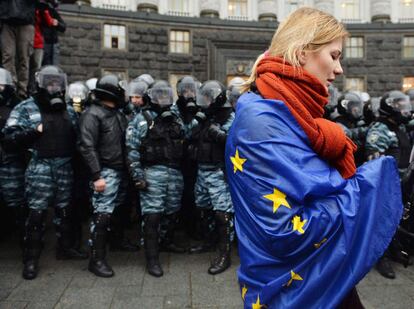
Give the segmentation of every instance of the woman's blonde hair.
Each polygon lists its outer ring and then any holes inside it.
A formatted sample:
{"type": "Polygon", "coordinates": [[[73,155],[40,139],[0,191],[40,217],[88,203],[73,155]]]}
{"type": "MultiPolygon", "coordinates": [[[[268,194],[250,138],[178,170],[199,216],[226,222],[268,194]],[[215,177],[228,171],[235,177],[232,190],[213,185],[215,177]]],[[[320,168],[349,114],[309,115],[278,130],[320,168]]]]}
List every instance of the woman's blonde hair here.
{"type": "MultiPolygon", "coordinates": [[[[326,45],[339,38],[344,39],[349,35],[342,23],[341,23],[331,15],[317,9],[307,7],[303,7],[293,12],[280,24],[273,37],[269,48],[267,52],[270,56],[274,56],[283,57],[284,60],[290,63],[295,67],[300,68],[299,56],[302,51],[309,51],[316,52],[326,45]]],[[[247,91],[256,78],[256,69],[259,62],[265,56],[262,53],[257,59],[252,69],[252,72],[249,78],[243,85],[243,91],[247,91]]]]}

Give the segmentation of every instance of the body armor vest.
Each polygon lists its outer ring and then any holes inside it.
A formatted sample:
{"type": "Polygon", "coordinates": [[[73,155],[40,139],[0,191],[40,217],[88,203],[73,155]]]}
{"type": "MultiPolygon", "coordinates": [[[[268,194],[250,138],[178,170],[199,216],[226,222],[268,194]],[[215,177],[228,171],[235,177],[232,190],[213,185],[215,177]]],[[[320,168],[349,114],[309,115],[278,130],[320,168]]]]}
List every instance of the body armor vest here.
{"type": "Polygon", "coordinates": [[[184,133],[181,125],[175,115],[173,121],[165,121],[160,117],[152,118],[148,111],[144,111],[143,114],[147,122],[148,126],[147,134],[142,141],[140,148],[141,159],[141,163],[145,166],[160,164],[176,168],[179,168],[180,162],[183,156],[184,133]]]}
{"type": "Polygon", "coordinates": [[[67,111],[63,110],[64,111],[50,112],[52,111],[45,112],[41,111],[43,131],[39,138],[35,141],[34,148],[37,152],[37,155],[42,158],[70,157],[74,154],[76,138],[71,120],[67,111]]]}

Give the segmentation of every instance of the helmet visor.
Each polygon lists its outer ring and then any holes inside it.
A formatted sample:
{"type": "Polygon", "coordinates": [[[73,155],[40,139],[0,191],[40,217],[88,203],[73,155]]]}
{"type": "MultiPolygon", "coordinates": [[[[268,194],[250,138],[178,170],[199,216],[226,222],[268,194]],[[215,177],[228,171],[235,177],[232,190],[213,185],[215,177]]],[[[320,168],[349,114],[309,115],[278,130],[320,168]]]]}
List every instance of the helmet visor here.
{"type": "Polygon", "coordinates": [[[56,74],[51,74],[38,72],[36,75],[36,78],[38,85],[39,88],[46,89],[47,92],[52,95],[58,93],[64,92],[66,88],[67,82],[67,78],[66,74],[62,73],[56,74]]]}
{"type": "Polygon", "coordinates": [[[180,96],[184,97],[186,99],[191,99],[191,98],[195,100],[196,99],[198,90],[195,83],[180,83],[178,86],[177,90],[177,94],[180,96]]]}
{"type": "Polygon", "coordinates": [[[352,116],[354,119],[358,119],[362,117],[363,115],[363,102],[361,101],[349,101],[347,105],[347,110],[348,114],[352,116]]]}
{"type": "Polygon", "coordinates": [[[148,87],[146,83],[141,81],[139,82],[138,82],[132,81],[134,82],[130,82],[128,86],[128,95],[129,97],[136,96],[143,97],[146,91],[147,91],[148,87]]]}
{"type": "Polygon", "coordinates": [[[395,110],[399,111],[404,117],[410,117],[412,112],[412,108],[409,97],[407,96],[406,96],[403,98],[397,99],[393,101],[392,105],[394,109],[395,110]]]}
{"type": "Polygon", "coordinates": [[[83,85],[79,83],[75,83],[70,85],[69,86],[68,91],[68,95],[71,100],[76,103],[86,100],[88,93],[88,89],[83,85]]]}
{"type": "Polygon", "coordinates": [[[148,94],[150,98],[152,103],[155,104],[162,106],[169,106],[173,104],[173,93],[172,88],[168,87],[164,87],[162,88],[153,88],[148,90],[148,94]]]}
{"type": "Polygon", "coordinates": [[[197,96],[197,105],[203,108],[207,108],[208,107],[213,103],[214,103],[217,97],[221,94],[222,90],[221,88],[211,87],[207,87],[202,90],[201,90],[197,96]]]}

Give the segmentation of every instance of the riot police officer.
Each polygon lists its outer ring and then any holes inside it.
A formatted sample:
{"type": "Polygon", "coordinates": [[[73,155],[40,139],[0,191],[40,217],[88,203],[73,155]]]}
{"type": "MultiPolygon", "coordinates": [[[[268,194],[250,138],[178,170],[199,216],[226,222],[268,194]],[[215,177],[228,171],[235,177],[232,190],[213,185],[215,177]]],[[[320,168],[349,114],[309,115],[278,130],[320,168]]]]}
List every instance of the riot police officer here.
{"type": "Polygon", "coordinates": [[[129,101],[127,106],[124,110],[127,115],[129,120],[134,119],[136,115],[140,113],[142,109],[146,104],[147,98],[146,92],[148,89],[148,85],[145,81],[139,80],[137,81],[131,81],[128,85],[128,93],[129,101]]]}
{"type": "MultiPolygon", "coordinates": [[[[392,155],[396,160],[401,173],[408,167],[411,148],[411,143],[404,125],[411,119],[411,105],[408,97],[400,91],[395,90],[386,93],[381,98],[379,111],[380,117],[370,127],[367,133],[365,147],[368,160],[375,158],[381,155],[392,155]]],[[[378,262],[376,267],[380,274],[387,278],[395,279],[395,273],[388,259],[391,255],[397,257],[400,253],[389,249],[394,248],[395,241],[393,241],[386,253],[378,262]]]]}
{"type": "MultiPolygon", "coordinates": [[[[24,194],[24,181],[25,165],[24,150],[17,144],[12,143],[2,136],[0,150],[0,190],[2,200],[7,208],[4,212],[9,213],[7,210],[11,210],[12,220],[7,216],[1,216],[5,220],[1,226],[9,230],[3,231],[9,233],[12,228],[11,224],[16,224],[19,231],[19,237],[21,242],[23,240],[24,230],[25,210],[26,210],[24,194]]],[[[16,95],[15,86],[10,72],[0,67],[0,129],[3,129],[12,110],[19,102],[16,95]]]]}
{"type": "Polygon", "coordinates": [[[165,214],[168,224],[161,245],[165,250],[175,252],[185,252],[185,250],[174,243],[174,233],[179,211],[181,205],[180,200],[183,188],[183,178],[180,169],[180,164],[183,152],[183,144],[185,137],[185,130],[182,120],[171,107],[173,103],[173,96],[172,89],[166,81],[158,81],[148,90],[149,106],[136,116],[134,120],[129,123],[126,140],[128,151],[128,160],[131,176],[137,188],[140,189],[141,207],[144,223],[144,246],[148,273],[154,276],[159,277],[163,275],[163,271],[159,261],[159,229],[161,217],[165,214]]]}
{"type": "Polygon", "coordinates": [[[335,122],[342,126],[347,136],[356,144],[358,148],[354,155],[357,166],[361,165],[365,161],[364,152],[364,147],[367,129],[366,125],[360,125],[360,121],[362,120],[363,116],[363,102],[359,94],[355,92],[350,91],[343,94],[339,97],[337,106],[337,110],[339,115],[335,118],[335,122]]]}
{"type": "Polygon", "coordinates": [[[23,257],[24,266],[23,273],[23,279],[34,279],[38,272],[38,261],[42,247],[42,238],[47,208],[49,204],[53,203],[55,207],[55,219],[56,233],[58,240],[58,246],[56,254],[57,259],[80,258],[88,258],[85,254],[73,248],[73,243],[71,219],[72,214],[70,204],[73,182],[73,173],[71,161],[75,150],[78,129],[76,113],[71,106],[65,103],[66,75],[61,69],[55,66],[44,66],[36,75],[36,92],[34,96],[16,106],[8,119],[4,132],[10,138],[25,144],[30,149],[32,156],[26,172],[26,192],[29,210],[26,226],[23,257]]]}
{"type": "Polygon", "coordinates": [[[200,208],[201,223],[204,235],[204,241],[201,245],[190,248],[190,253],[195,253],[204,252],[210,249],[214,242],[214,238],[209,221],[210,213],[214,214],[214,219],[217,233],[218,243],[218,253],[208,270],[209,273],[214,275],[225,271],[231,264],[230,256],[233,209],[228,186],[224,173],[224,151],[227,134],[234,119],[234,113],[231,105],[227,102],[226,89],[220,82],[213,80],[202,83],[197,100],[197,104],[201,107],[202,112],[197,113],[195,117],[200,124],[192,130],[191,137],[190,152],[192,156],[198,163],[198,171],[195,189],[196,206],[200,208]]]}
{"type": "MultiPolygon", "coordinates": [[[[126,105],[126,82],[120,80],[117,76],[111,74],[100,77],[93,92],[96,99],[88,109],[83,112],[80,121],[80,130],[81,134],[80,145],[80,151],[86,164],[89,168],[93,185],[92,203],[93,209],[93,216],[90,228],[91,233],[90,237],[91,257],[88,268],[94,274],[101,277],[111,277],[115,274],[106,261],[106,248],[112,216],[116,208],[124,204],[128,182],[126,170],[125,133],[127,125],[127,119],[120,109],[126,105]]],[[[119,244],[123,242],[120,238],[119,244]]],[[[122,231],[120,237],[122,238],[122,231]]]]}

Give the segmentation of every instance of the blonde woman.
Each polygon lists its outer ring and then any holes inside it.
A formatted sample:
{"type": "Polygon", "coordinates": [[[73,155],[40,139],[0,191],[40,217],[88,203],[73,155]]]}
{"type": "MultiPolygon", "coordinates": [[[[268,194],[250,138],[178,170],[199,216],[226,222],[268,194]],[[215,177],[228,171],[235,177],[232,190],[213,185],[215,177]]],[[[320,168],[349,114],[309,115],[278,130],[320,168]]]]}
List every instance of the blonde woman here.
{"type": "Polygon", "coordinates": [[[363,308],[354,287],[372,267],[387,247],[398,225],[402,211],[401,195],[398,175],[394,158],[384,157],[370,162],[356,169],[353,157],[356,147],[338,125],[323,118],[324,107],[328,101],[328,87],[342,71],[340,60],[344,40],[348,34],[343,25],[330,15],[316,9],[301,8],[290,15],[278,28],[267,52],[258,58],[251,77],[245,86],[247,91],[238,99],[235,119],[227,140],[226,153],[226,166],[235,213],[241,263],[238,274],[242,297],[246,308],[363,308]]]}

